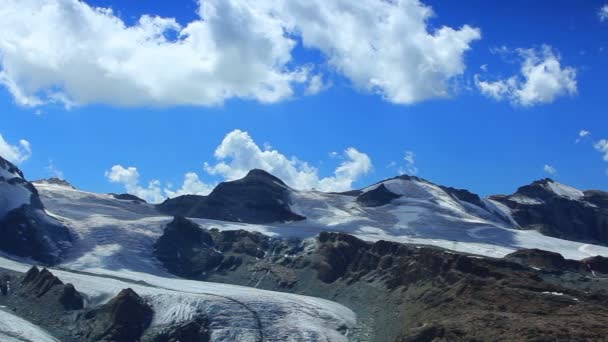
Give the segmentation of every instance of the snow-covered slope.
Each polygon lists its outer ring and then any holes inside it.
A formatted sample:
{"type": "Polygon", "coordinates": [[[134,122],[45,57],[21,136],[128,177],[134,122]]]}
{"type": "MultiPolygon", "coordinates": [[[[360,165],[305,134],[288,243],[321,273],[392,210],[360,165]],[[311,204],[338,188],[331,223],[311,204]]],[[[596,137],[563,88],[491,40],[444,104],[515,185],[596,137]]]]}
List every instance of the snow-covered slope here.
{"type": "MultiPolygon", "coordinates": [[[[262,332],[268,341],[296,341],[317,340],[344,341],[348,338],[341,333],[342,327],[353,328],[356,320],[354,313],[341,305],[321,299],[259,290],[250,288],[179,279],[167,272],[153,256],[153,244],[162,233],[164,227],[172,218],[159,213],[154,206],[144,203],[117,199],[111,195],[91,193],[56,184],[38,183],[37,188],[47,213],[69,227],[74,237],[73,245],[58,269],[52,271],[62,280],[73,283],[88,296],[89,304],[105,302],[123,288],[130,287],[150,301],[158,314],[152,324],[156,325],[187,320],[198,308],[210,315],[213,340],[255,340],[262,332]]],[[[290,191],[291,211],[308,218],[301,222],[260,225],[199,219],[193,220],[204,227],[226,230],[240,229],[261,232],[270,236],[290,236],[313,239],[321,231],[336,231],[349,233],[363,239],[373,241],[382,239],[399,242],[435,245],[458,251],[495,257],[500,257],[522,248],[537,248],[558,252],[570,259],[580,259],[596,255],[608,255],[608,248],[548,237],[534,231],[515,230],[509,207],[490,199],[461,200],[455,192],[415,177],[394,179],[382,182],[389,191],[401,196],[384,205],[369,207],[358,202],[356,196],[308,191],[290,191]]],[[[23,271],[29,266],[0,258],[0,267],[23,271]]],[[[365,189],[361,193],[372,191],[376,185],[365,189]]],[[[559,193],[573,194],[563,189],[558,189],[559,193]]]]}
{"type": "MultiPolygon", "coordinates": [[[[49,213],[71,228],[75,236],[74,245],[61,266],[61,270],[53,270],[54,274],[64,281],[72,283],[95,303],[101,303],[108,300],[122,289],[129,287],[150,301],[157,313],[153,325],[181,322],[187,320],[199,309],[209,315],[211,321],[212,337],[214,341],[257,341],[261,332],[265,341],[347,341],[346,337],[338,330],[342,327],[354,327],[356,318],[352,311],[338,304],[317,298],[264,291],[251,288],[179,279],[165,271],[152,255],[153,245],[171,218],[158,214],[152,205],[116,199],[112,196],[85,192],[63,186],[50,184],[36,184],[49,213]],[[76,270],[87,274],[80,274],[62,270],[76,270]]],[[[25,271],[28,266],[0,259],[0,266],[18,271],[25,271]]]]}
{"type": "Polygon", "coordinates": [[[60,342],[51,336],[45,331],[39,327],[11,313],[4,310],[0,306],[0,341],[7,342],[60,342]]]}

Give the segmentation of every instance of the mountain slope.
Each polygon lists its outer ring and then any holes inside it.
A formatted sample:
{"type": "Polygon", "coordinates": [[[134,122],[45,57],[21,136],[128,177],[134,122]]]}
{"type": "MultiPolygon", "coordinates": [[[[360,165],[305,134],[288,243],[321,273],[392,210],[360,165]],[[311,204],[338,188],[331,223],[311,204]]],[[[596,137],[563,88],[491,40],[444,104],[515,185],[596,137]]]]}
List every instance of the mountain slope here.
{"type": "Polygon", "coordinates": [[[254,223],[265,223],[296,221],[305,219],[289,210],[289,193],[291,189],[279,179],[262,170],[252,170],[243,178],[235,181],[221,183],[207,196],[187,195],[167,200],[158,206],[159,210],[165,214],[239,222],[254,223]]]}
{"type": "Polygon", "coordinates": [[[522,229],[534,229],[546,235],[570,240],[595,242],[608,245],[608,193],[600,191],[590,191],[584,192],[554,181],[550,179],[543,179],[526,186],[520,187],[514,194],[507,196],[492,196],[493,200],[500,202],[510,208],[513,218],[522,229]]]}
{"type": "Polygon", "coordinates": [[[58,262],[63,251],[69,247],[71,239],[68,229],[59,222],[45,213],[44,208],[36,188],[24,178],[23,173],[14,165],[0,157],[0,250],[18,256],[31,258],[40,262],[51,264],[58,262]]]}

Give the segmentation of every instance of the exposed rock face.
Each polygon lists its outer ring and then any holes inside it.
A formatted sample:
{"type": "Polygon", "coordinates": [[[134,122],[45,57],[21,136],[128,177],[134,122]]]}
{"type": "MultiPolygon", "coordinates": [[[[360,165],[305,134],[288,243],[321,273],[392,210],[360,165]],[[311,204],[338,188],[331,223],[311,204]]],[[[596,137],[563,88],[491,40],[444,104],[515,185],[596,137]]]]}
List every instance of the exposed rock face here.
{"type": "Polygon", "coordinates": [[[55,305],[60,304],[63,309],[68,310],[78,310],[83,308],[84,301],[82,295],[76,291],[72,284],[65,284],[58,278],[46,269],[39,270],[37,267],[32,267],[26,274],[21,283],[21,287],[18,291],[21,295],[38,299],[46,305],[55,305]]]}
{"type": "Polygon", "coordinates": [[[379,186],[374,189],[358,195],[356,201],[361,204],[365,206],[371,207],[375,207],[385,205],[389,203],[393,200],[401,196],[391,192],[386,188],[384,184],[380,184],[379,186]]]}
{"type": "Polygon", "coordinates": [[[165,266],[169,271],[177,275],[187,277],[194,277],[219,266],[222,262],[224,257],[219,251],[214,248],[213,238],[209,232],[200,228],[198,225],[182,217],[175,217],[173,221],[166,226],[164,233],[159,239],[155,245],[155,253],[157,257],[165,266]]]}
{"type": "Polygon", "coordinates": [[[587,266],[588,270],[593,272],[605,274],[608,274],[608,257],[596,256],[594,257],[586,258],[581,261],[583,264],[587,266]]]}
{"type": "MultiPolygon", "coordinates": [[[[213,240],[215,248],[229,250],[232,256],[243,258],[243,264],[235,271],[217,268],[208,270],[208,274],[235,274],[235,278],[223,277],[222,281],[241,285],[254,284],[270,285],[266,279],[271,277],[289,279],[289,285],[266,287],[306,294],[312,294],[340,302],[329,289],[340,288],[348,303],[361,303],[358,310],[364,310],[380,300],[387,300],[374,310],[390,311],[390,321],[379,322],[373,329],[385,329],[374,341],[462,341],[509,340],[538,341],[539,336],[548,340],[602,340],[608,331],[604,323],[608,315],[608,298],[600,292],[588,293],[559,280],[563,273],[572,274],[577,279],[590,273],[585,262],[566,260],[561,255],[538,250],[519,251],[505,259],[484,258],[445,251],[444,249],[382,241],[370,243],[344,233],[321,233],[315,243],[298,250],[274,253],[271,246],[265,249],[266,241],[272,246],[279,243],[245,232],[234,232],[220,239],[212,229],[209,233],[213,240]],[[267,252],[262,258],[252,258],[248,255],[256,255],[259,248],[267,252]],[[245,248],[236,248],[240,242],[252,246],[245,248]],[[531,268],[533,264],[543,268],[539,272],[531,268]],[[220,240],[225,241],[230,248],[224,247],[220,240]],[[544,279],[551,276],[552,282],[544,279]]],[[[603,265],[603,260],[594,258],[588,264],[603,265]]],[[[601,283],[600,277],[593,280],[601,283]]]]}
{"type": "Polygon", "coordinates": [[[134,195],[130,194],[109,194],[111,195],[115,198],[121,200],[126,200],[134,202],[143,203],[147,203],[146,201],[134,195]]]}
{"type": "Polygon", "coordinates": [[[234,270],[243,264],[243,259],[262,259],[271,254],[283,255],[293,253],[294,248],[299,248],[299,241],[288,241],[270,238],[262,234],[243,230],[221,231],[214,229],[207,230],[182,217],[176,217],[167,225],[163,234],[157,241],[155,245],[155,255],[171,273],[185,277],[203,280],[208,272],[234,270]]]}
{"type": "Polygon", "coordinates": [[[519,188],[515,194],[508,196],[492,196],[491,198],[504,204],[512,210],[513,217],[522,229],[535,229],[546,235],[565,239],[581,241],[590,241],[608,245],[608,196],[605,192],[597,191],[588,191],[584,193],[556,182],[550,179],[543,179],[526,186],[519,188]]]}
{"type": "Polygon", "coordinates": [[[443,190],[452,196],[457,198],[459,200],[473,204],[481,208],[485,208],[485,204],[482,201],[479,195],[473,193],[465,189],[458,189],[444,186],[440,186],[443,190]]]}
{"type": "Polygon", "coordinates": [[[295,221],[306,219],[292,212],[289,206],[289,187],[279,179],[264,171],[255,169],[251,171],[242,179],[230,182],[221,183],[207,196],[186,195],[167,200],[158,206],[159,210],[166,214],[180,216],[212,219],[237,222],[256,223],[265,223],[295,221]]]}
{"type": "Polygon", "coordinates": [[[127,342],[138,341],[151,322],[153,317],[153,311],[149,305],[136,293],[131,289],[125,289],[107,303],[84,314],[84,336],[87,341],[98,341],[127,342]]]}
{"type": "Polygon", "coordinates": [[[21,171],[14,165],[0,157],[0,250],[17,256],[31,258],[43,263],[52,264],[59,261],[62,250],[70,245],[71,239],[68,229],[55,219],[48,216],[45,212],[37,190],[33,185],[24,179],[21,171]]]}
{"type": "Polygon", "coordinates": [[[209,323],[206,317],[204,316],[199,316],[189,321],[178,324],[155,334],[150,334],[153,336],[144,336],[141,342],[209,342],[210,338],[209,323]]]}
{"type": "Polygon", "coordinates": [[[565,259],[561,254],[553,252],[536,249],[522,249],[507,255],[504,258],[508,260],[516,262],[526,266],[539,268],[547,270],[581,272],[587,272],[587,267],[581,262],[574,260],[565,259]]]}

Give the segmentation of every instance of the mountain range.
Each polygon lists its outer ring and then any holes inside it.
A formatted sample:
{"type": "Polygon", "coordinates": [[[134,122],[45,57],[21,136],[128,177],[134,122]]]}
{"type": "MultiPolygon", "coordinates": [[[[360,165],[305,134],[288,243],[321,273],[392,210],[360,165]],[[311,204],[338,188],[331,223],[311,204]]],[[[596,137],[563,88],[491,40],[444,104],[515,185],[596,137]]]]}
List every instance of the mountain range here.
{"type": "Polygon", "coordinates": [[[598,190],[582,191],[547,178],[519,188],[514,194],[481,197],[469,191],[435,184],[420,177],[402,175],[356,190],[340,193],[295,190],[265,170],[252,170],[242,179],[221,183],[208,196],[184,195],[154,205],[129,194],[100,194],[79,190],[64,180],[54,179],[29,182],[17,167],[0,157],[0,279],[9,281],[12,289],[0,297],[0,315],[7,324],[0,323],[0,338],[24,339],[23,330],[35,341],[352,341],[603,340],[608,330],[608,193],[598,190]]]}

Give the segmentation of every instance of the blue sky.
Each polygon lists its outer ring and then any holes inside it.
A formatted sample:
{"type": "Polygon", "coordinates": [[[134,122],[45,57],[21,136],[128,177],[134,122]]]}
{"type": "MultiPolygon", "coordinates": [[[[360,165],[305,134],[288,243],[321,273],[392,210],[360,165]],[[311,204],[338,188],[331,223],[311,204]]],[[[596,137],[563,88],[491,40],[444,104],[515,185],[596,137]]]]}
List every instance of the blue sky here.
{"type": "Polygon", "coordinates": [[[282,22],[252,17],[250,28],[242,22],[232,25],[225,4],[241,6],[246,0],[206,1],[215,11],[199,17],[199,3],[189,0],[167,2],[51,0],[63,11],[41,13],[36,22],[60,20],[68,26],[52,25],[58,32],[36,32],[38,25],[28,24],[27,7],[37,8],[39,0],[13,1],[0,14],[16,18],[13,26],[25,23],[19,30],[1,23],[0,54],[1,151],[11,151],[30,180],[60,174],[81,189],[102,192],[134,192],[145,197],[153,193],[164,197],[182,187],[186,173],[196,173],[195,183],[182,188],[186,192],[204,192],[221,180],[236,178],[249,166],[269,166],[295,186],[333,190],[360,187],[402,172],[412,173],[440,184],[470,189],[481,194],[508,193],[538,178],[549,177],[581,189],[608,189],[607,135],[608,18],[601,15],[605,1],[399,1],[399,5],[371,0],[362,1],[369,9],[410,25],[386,26],[363,23],[378,19],[363,8],[353,9],[339,0],[326,1],[332,12],[354,15],[352,33],[341,20],[328,19],[327,32],[319,33],[311,29],[318,18],[310,19],[294,8],[267,1],[268,7],[254,8],[257,14],[276,10],[282,22]],[[176,52],[181,39],[176,33],[195,20],[204,27],[214,14],[218,22],[212,31],[216,46],[189,46],[201,60],[216,53],[230,65],[196,79],[199,65],[179,57],[192,51],[176,52]],[[174,19],[179,29],[163,22],[145,30],[161,27],[161,37],[145,45],[125,30],[141,25],[140,17],[145,14],[174,19]],[[422,32],[434,36],[443,27],[449,27],[445,41],[416,41],[422,32]],[[138,56],[135,72],[119,56],[138,56]],[[110,37],[121,37],[123,43],[109,44],[110,37]],[[401,48],[388,57],[383,53],[396,46],[401,48]],[[420,19],[430,7],[435,15],[420,19]],[[94,48],[104,44],[117,52],[94,48]],[[112,8],[112,14],[92,7],[112,8]],[[124,23],[113,27],[108,18],[124,23]],[[218,147],[226,154],[213,155],[218,147]],[[332,182],[340,185],[338,189],[326,185],[332,182]],[[64,45],[63,40],[83,43],[64,45]],[[27,139],[29,149],[18,142],[27,139]],[[160,181],[149,189],[148,181],[160,181]]]}

